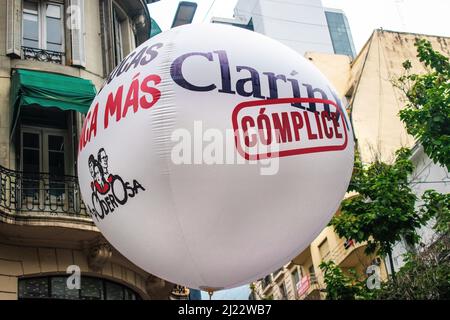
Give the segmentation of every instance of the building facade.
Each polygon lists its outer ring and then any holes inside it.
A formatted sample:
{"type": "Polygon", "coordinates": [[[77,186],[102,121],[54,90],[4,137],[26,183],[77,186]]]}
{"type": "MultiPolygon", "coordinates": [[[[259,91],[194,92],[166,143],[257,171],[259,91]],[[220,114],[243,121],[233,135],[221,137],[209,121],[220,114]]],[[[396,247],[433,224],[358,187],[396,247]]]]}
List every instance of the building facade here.
{"type": "MultiPolygon", "coordinates": [[[[433,162],[425,153],[423,148],[424,147],[417,143],[413,149],[411,160],[415,166],[414,171],[410,177],[412,191],[414,192],[418,199],[420,199],[427,190],[434,190],[442,194],[450,194],[450,174],[445,166],[442,166],[433,162]]],[[[434,218],[418,231],[420,239],[419,247],[427,247],[433,244],[439,237],[433,228],[436,222],[434,218]]],[[[394,246],[393,251],[393,264],[394,270],[398,271],[404,264],[404,254],[417,249],[410,246],[404,239],[394,246]]],[[[417,210],[423,204],[420,200],[416,204],[417,210]]],[[[385,261],[389,265],[389,259],[385,261]]]]}
{"type": "Polygon", "coordinates": [[[150,18],[146,0],[0,0],[0,237],[0,299],[113,299],[167,299],[173,286],[135,266],[107,243],[93,223],[80,197],[76,168],[78,144],[84,117],[96,93],[101,87],[105,78],[126,55],[150,37],[150,18]],[[81,288],[69,290],[67,280],[70,275],[76,280],[81,271],[81,288]]]}
{"type": "Polygon", "coordinates": [[[252,20],[254,31],[258,32],[285,44],[302,54],[308,51],[333,53],[333,46],[327,26],[327,22],[321,0],[297,0],[293,1],[249,0],[239,0],[235,8],[235,17],[239,17],[248,21],[252,20]]]}

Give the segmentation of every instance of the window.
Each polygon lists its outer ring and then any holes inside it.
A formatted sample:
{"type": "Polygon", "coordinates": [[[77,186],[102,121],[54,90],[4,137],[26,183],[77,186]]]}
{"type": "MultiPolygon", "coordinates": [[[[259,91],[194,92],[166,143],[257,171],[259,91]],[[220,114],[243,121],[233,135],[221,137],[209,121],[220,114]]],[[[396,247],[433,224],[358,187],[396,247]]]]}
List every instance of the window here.
{"type": "Polygon", "coordinates": [[[33,127],[22,127],[21,133],[22,137],[22,168],[25,173],[34,173],[36,174],[40,172],[48,173],[53,178],[64,176],[66,173],[65,148],[66,150],[66,132],[63,130],[33,127]]]}
{"type": "Polygon", "coordinates": [[[312,284],[316,284],[317,282],[317,280],[315,272],[314,265],[311,265],[308,269],[309,274],[310,278],[310,283],[312,284]]]}
{"type": "Polygon", "coordinates": [[[262,279],[262,284],[261,282],[263,290],[270,285],[272,281],[272,276],[270,275],[268,275],[262,279]]]}
{"type": "Polygon", "coordinates": [[[66,173],[67,162],[66,157],[67,135],[65,130],[52,129],[32,127],[22,127],[21,134],[21,165],[23,173],[23,193],[25,197],[29,197],[37,201],[41,195],[39,190],[43,189],[43,184],[48,184],[48,196],[58,197],[62,200],[61,196],[65,193],[65,186],[64,177],[66,173]],[[47,173],[48,177],[44,178],[40,173],[47,173]]]}
{"type": "Polygon", "coordinates": [[[23,5],[23,24],[22,45],[29,48],[53,51],[61,53],[64,52],[64,38],[63,15],[63,5],[61,4],[51,2],[31,0],[24,0],[23,5]]]}
{"type": "Polygon", "coordinates": [[[297,269],[295,269],[291,274],[294,287],[294,289],[296,289],[296,285],[300,282],[300,275],[297,269]]]}
{"type": "Polygon", "coordinates": [[[288,296],[286,286],[284,282],[279,286],[279,288],[282,301],[283,300],[288,300],[288,296]]]}
{"type": "Polygon", "coordinates": [[[351,56],[353,59],[355,56],[355,51],[350,30],[346,17],[341,13],[325,11],[326,18],[329,30],[330,35],[335,53],[340,54],[351,56]]]}
{"type": "Polygon", "coordinates": [[[329,248],[329,244],[327,238],[325,238],[325,239],[319,246],[319,250],[321,258],[324,260],[328,257],[330,252],[329,248]]]}
{"type": "Polygon", "coordinates": [[[115,60],[115,64],[118,65],[123,60],[124,56],[123,38],[122,33],[122,20],[119,12],[118,10],[115,6],[113,9],[113,26],[114,44],[115,60]]]}
{"type": "Polygon", "coordinates": [[[69,290],[67,287],[67,277],[61,276],[54,276],[50,277],[28,278],[19,280],[19,299],[44,299],[67,300],[140,300],[140,296],[127,287],[113,282],[98,278],[86,277],[81,277],[81,290],[69,290]]]}

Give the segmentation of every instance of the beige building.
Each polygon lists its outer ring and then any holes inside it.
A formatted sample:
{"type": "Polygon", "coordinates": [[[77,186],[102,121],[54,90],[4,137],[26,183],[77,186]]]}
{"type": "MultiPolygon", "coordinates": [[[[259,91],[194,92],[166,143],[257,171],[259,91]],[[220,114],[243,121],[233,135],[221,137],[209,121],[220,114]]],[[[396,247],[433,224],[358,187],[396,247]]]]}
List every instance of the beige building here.
{"type": "MultiPolygon", "coordinates": [[[[111,247],[103,238],[88,214],[81,200],[76,173],[77,144],[84,116],[90,103],[106,77],[123,57],[150,36],[150,17],[145,0],[0,0],[0,299],[168,299],[173,286],[139,269],[111,247]],[[69,275],[76,274],[81,270],[81,290],[69,290],[66,281],[69,275]]],[[[188,293],[178,289],[175,293],[176,298],[188,293]]]]}
{"type": "Polygon", "coordinates": [[[410,60],[412,64],[411,73],[423,73],[427,70],[417,57],[417,51],[414,45],[416,38],[423,38],[431,42],[434,49],[439,51],[446,56],[450,56],[450,38],[382,30],[375,30],[354,61],[346,56],[312,53],[306,53],[306,57],[314,63],[330,80],[342,96],[346,98],[360,152],[363,162],[368,163],[372,162],[376,156],[380,155],[382,160],[389,162],[393,160],[395,151],[402,147],[412,148],[415,144],[414,138],[407,134],[406,130],[398,115],[400,111],[405,105],[405,98],[403,93],[393,85],[393,81],[404,75],[403,62],[410,60]]]}
{"type": "MultiPolygon", "coordinates": [[[[353,62],[349,56],[309,52],[304,55],[321,70],[333,84],[345,102],[350,115],[363,162],[370,163],[379,155],[384,162],[393,161],[395,151],[401,147],[415,147],[415,139],[408,135],[405,128],[398,115],[405,104],[403,93],[393,85],[393,81],[405,73],[402,66],[404,61],[410,60],[412,64],[411,73],[422,73],[427,71],[417,58],[417,51],[414,43],[416,38],[424,38],[430,41],[434,49],[450,57],[450,38],[380,30],[375,30],[370,38],[353,62]]],[[[364,255],[365,245],[339,238],[332,228],[327,226],[315,240],[288,265],[254,284],[254,299],[270,298],[279,299],[323,299],[325,286],[319,265],[324,261],[332,260],[346,272],[350,269],[356,270],[359,275],[364,276],[369,266],[378,264],[381,280],[386,279],[387,275],[386,263],[378,257],[364,255]],[[287,288],[285,296],[283,286],[287,288]],[[298,270],[299,276],[295,275],[298,270]]],[[[441,173],[442,167],[432,171],[436,176],[436,170],[440,170],[434,180],[444,179],[449,174],[441,173]]],[[[435,184],[427,184],[428,188],[436,188],[435,184]]]]}

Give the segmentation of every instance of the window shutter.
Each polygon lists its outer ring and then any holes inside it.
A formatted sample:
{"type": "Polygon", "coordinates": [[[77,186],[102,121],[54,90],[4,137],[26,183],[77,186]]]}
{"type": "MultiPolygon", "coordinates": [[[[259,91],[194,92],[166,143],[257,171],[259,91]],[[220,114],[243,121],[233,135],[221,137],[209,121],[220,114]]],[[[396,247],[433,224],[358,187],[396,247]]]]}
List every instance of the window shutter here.
{"type": "Polygon", "coordinates": [[[7,55],[16,57],[20,57],[21,53],[21,47],[22,23],[22,0],[7,0],[7,20],[6,51],[7,55]]]}
{"type": "Polygon", "coordinates": [[[72,55],[72,65],[82,67],[86,67],[85,37],[85,30],[84,7],[84,0],[70,0],[70,4],[69,17],[70,21],[71,33],[72,55]]]}

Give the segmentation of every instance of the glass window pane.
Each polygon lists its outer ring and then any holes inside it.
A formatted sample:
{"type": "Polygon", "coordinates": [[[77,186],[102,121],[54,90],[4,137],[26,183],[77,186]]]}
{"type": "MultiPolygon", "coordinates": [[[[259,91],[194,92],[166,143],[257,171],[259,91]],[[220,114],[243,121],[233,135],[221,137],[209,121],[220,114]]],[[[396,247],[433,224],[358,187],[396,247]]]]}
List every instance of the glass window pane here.
{"type": "Polygon", "coordinates": [[[49,171],[50,175],[55,176],[64,176],[65,172],[64,153],[54,152],[49,152],[49,171]]]}
{"type": "Polygon", "coordinates": [[[114,40],[115,48],[116,60],[116,64],[118,64],[122,61],[123,57],[123,53],[122,32],[122,25],[119,19],[118,13],[114,8],[113,11],[113,24],[114,40]]]}
{"type": "Polygon", "coordinates": [[[124,300],[124,291],[122,286],[114,283],[108,282],[106,282],[106,300],[124,300]]]}
{"type": "Polygon", "coordinates": [[[34,1],[27,1],[25,0],[23,3],[23,7],[25,12],[32,12],[37,14],[38,10],[38,3],[34,1]]]}
{"type": "Polygon", "coordinates": [[[88,278],[83,278],[81,282],[81,300],[102,300],[104,299],[103,288],[103,284],[102,280],[98,279],[88,278]]]}
{"type": "Polygon", "coordinates": [[[51,151],[55,151],[64,152],[64,137],[62,136],[49,135],[48,138],[48,149],[51,151]]]}
{"type": "Polygon", "coordinates": [[[28,47],[35,48],[39,48],[39,34],[38,3],[33,1],[24,1],[23,6],[23,46],[28,47]]]}
{"type": "Polygon", "coordinates": [[[25,279],[19,280],[19,299],[30,298],[34,299],[39,298],[49,298],[48,289],[48,278],[35,278],[33,279],[25,279]]]}
{"type": "Polygon", "coordinates": [[[39,177],[40,166],[39,162],[40,154],[39,150],[31,150],[23,149],[23,172],[24,172],[22,181],[23,187],[23,194],[26,196],[35,197],[38,195],[40,182],[39,177]]]}
{"type": "Polygon", "coordinates": [[[298,282],[299,284],[300,279],[299,278],[299,274],[297,270],[295,270],[292,274],[294,285],[295,287],[298,282]]]}
{"type": "Polygon", "coordinates": [[[135,293],[128,289],[125,289],[125,295],[124,299],[127,300],[137,300],[135,293]]]}
{"type": "Polygon", "coordinates": [[[23,132],[23,147],[26,148],[30,148],[39,149],[39,134],[23,132]]]}
{"type": "Polygon", "coordinates": [[[39,46],[39,25],[37,15],[25,14],[24,13],[23,20],[23,45],[26,46],[36,48],[40,47],[39,46]]]}
{"type": "Polygon", "coordinates": [[[39,42],[35,40],[23,39],[23,46],[37,49],[39,48],[39,42]]]}
{"type": "Polygon", "coordinates": [[[54,299],[74,300],[78,300],[79,298],[79,290],[69,290],[67,286],[67,278],[63,277],[55,277],[51,278],[51,298],[54,299]]]}
{"type": "Polygon", "coordinates": [[[59,19],[51,18],[47,18],[47,50],[49,50],[61,52],[62,50],[62,29],[61,20],[59,19]]]}
{"type": "Polygon", "coordinates": [[[64,137],[58,136],[48,135],[48,166],[49,164],[48,172],[50,175],[50,194],[54,196],[62,196],[65,192],[65,185],[64,181],[65,169],[64,144],[64,137]]]}
{"type": "Polygon", "coordinates": [[[40,154],[39,150],[25,149],[23,151],[23,171],[26,173],[38,173],[40,170],[40,154]]]}
{"type": "Polygon", "coordinates": [[[46,16],[48,17],[60,19],[61,17],[61,7],[57,5],[49,4],[47,4],[47,9],[46,16]]]}

